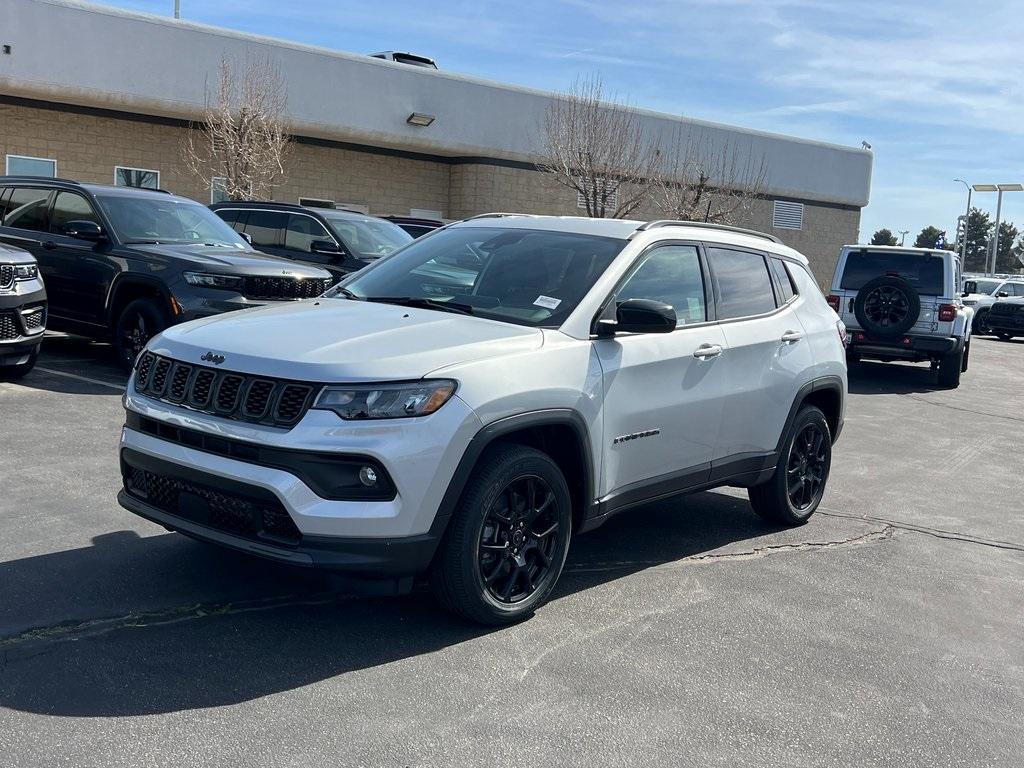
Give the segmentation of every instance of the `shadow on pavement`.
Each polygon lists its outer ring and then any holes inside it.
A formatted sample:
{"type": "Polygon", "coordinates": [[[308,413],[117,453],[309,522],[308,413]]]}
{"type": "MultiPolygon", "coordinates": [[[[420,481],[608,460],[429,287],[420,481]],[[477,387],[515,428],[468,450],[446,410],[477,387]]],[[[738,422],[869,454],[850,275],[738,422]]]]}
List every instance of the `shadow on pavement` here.
{"type": "Polygon", "coordinates": [[[28,388],[61,394],[84,395],[116,395],[125,386],[128,375],[119,365],[112,345],[92,342],[88,339],[56,333],[47,332],[42,344],[40,356],[35,369],[15,383],[28,388]]]}
{"type": "MultiPolygon", "coordinates": [[[[228,608],[199,620],[121,628],[95,637],[61,641],[0,641],[8,656],[0,680],[0,707],[60,716],[103,717],[152,714],[233,704],[292,689],[349,672],[425,654],[499,630],[470,625],[447,616],[423,591],[403,598],[336,599],[314,605],[302,601],[324,587],[318,576],[191,541],[173,534],[141,538],[125,531],[98,538],[92,547],[44,555],[0,564],[0,584],[4,584],[3,637],[31,617],[31,626],[53,625],[89,605],[90,618],[204,603],[225,606],[238,600],[289,595],[292,599],[269,610],[231,612],[228,608]]],[[[659,565],[779,530],[756,517],[745,500],[718,493],[704,493],[628,512],[575,542],[554,600],[659,565]]]]}
{"type": "Polygon", "coordinates": [[[947,390],[937,383],[937,372],[932,370],[928,363],[917,363],[913,364],[892,362],[886,363],[870,361],[849,364],[848,375],[849,394],[911,394],[947,390]]]}

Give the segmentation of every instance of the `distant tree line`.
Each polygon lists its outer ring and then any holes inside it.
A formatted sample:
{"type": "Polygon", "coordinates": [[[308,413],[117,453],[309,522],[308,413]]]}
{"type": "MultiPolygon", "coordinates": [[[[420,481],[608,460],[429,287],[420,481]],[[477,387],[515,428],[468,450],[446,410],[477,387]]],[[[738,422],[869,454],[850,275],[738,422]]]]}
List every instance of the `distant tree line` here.
{"type": "MultiPolygon", "coordinates": [[[[995,225],[988,213],[972,207],[966,223],[965,233],[961,236],[966,238],[965,272],[983,272],[987,270],[990,243],[995,225]]],[[[1011,221],[1001,221],[999,227],[999,244],[996,258],[995,271],[1001,273],[1019,272],[1024,262],[1024,239],[1016,226],[1011,221]]],[[[934,226],[927,226],[922,229],[915,241],[913,247],[959,250],[958,244],[947,239],[946,231],[934,226]]],[[[891,230],[883,228],[873,233],[870,245],[894,246],[899,244],[897,238],[891,230]]]]}

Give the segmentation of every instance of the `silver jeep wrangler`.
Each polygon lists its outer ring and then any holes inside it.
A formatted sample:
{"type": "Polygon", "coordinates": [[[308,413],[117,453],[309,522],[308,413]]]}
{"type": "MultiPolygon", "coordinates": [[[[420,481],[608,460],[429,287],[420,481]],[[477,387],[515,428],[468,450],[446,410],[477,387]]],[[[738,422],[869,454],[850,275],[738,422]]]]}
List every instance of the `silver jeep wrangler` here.
{"type": "Polygon", "coordinates": [[[841,250],[827,299],[849,330],[847,356],[850,363],[868,358],[887,362],[893,360],[930,361],[933,369],[937,369],[939,385],[951,388],[959,386],[960,376],[968,367],[973,310],[963,304],[959,291],[961,266],[957,253],[942,250],[880,246],[848,245],[841,250]]]}

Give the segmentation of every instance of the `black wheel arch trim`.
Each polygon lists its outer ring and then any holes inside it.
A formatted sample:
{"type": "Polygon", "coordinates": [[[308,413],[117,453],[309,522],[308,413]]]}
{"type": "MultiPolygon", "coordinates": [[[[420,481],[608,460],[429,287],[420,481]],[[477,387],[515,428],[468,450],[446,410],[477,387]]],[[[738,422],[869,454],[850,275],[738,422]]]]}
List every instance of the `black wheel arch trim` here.
{"type": "Polygon", "coordinates": [[[465,450],[438,508],[431,532],[440,536],[454,512],[474,468],[486,449],[497,441],[519,431],[536,427],[557,426],[570,427],[575,434],[579,449],[582,453],[583,473],[583,517],[587,515],[594,498],[594,464],[588,426],[582,415],[570,408],[555,408],[522,413],[502,418],[485,425],[476,433],[465,450]]]}
{"type": "Polygon", "coordinates": [[[107,322],[112,332],[118,318],[114,315],[113,310],[122,291],[130,290],[133,286],[137,286],[154,289],[163,298],[163,305],[160,307],[169,320],[173,318],[173,308],[171,302],[171,294],[166,284],[160,280],[149,276],[136,274],[129,272],[122,272],[115,277],[108,292],[105,307],[107,322]]]}
{"type": "Polygon", "coordinates": [[[839,408],[837,416],[836,427],[832,436],[832,443],[835,444],[843,427],[844,399],[845,393],[842,379],[838,376],[828,375],[807,382],[798,390],[786,420],[774,453],[775,457],[781,455],[786,437],[800,409],[810,394],[820,391],[832,391],[836,393],[839,399],[839,408]]]}

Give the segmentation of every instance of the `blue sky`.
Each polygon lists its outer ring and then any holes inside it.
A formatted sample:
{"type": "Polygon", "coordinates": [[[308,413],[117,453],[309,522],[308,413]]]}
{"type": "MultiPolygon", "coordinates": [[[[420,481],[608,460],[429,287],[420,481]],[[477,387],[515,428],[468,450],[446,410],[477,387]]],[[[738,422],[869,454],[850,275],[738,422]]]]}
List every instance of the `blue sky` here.
{"type": "MultiPolygon", "coordinates": [[[[929,223],[950,230],[966,203],[964,187],[951,181],[956,176],[975,183],[1024,181],[1024,17],[1019,0],[857,0],[634,0],[628,4],[586,0],[453,0],[372,2],[340,0],[181,0],[184,19],[349,51],[408,50],[433,56],[443,69],[538,88],[564,90],[577,76],[599,72],[608,91],[635,105],[677,114],[855,146],[867,139],[875,153],[872,199],[861,220],[862,239],[879,227],[916,232],[929,223]]],[[[170,15],[174,0],[117,0],[106,4],[170,15]]],[[[1006,194],[1003,214],[1024,229],[1024,193],[1006,194]]],[[[974,195],[978,204],[994,212],[995,194],[974,195]]]]}

